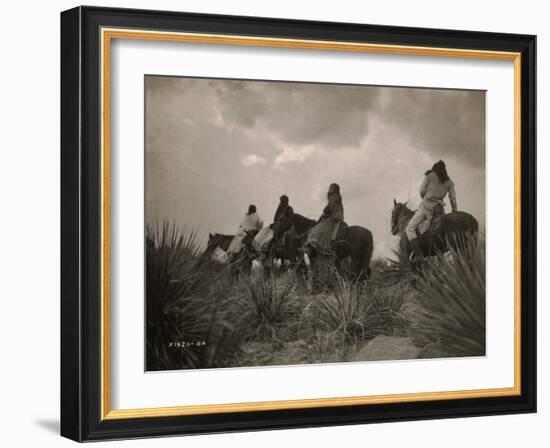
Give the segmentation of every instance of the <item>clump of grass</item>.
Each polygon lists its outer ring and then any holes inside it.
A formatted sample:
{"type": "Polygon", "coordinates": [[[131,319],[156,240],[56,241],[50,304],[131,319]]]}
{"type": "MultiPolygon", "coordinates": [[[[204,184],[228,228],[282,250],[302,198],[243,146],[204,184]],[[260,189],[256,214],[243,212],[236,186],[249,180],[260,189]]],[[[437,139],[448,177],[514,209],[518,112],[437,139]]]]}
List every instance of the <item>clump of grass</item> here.
{"type": "Polygon", "coordinates": [[[235,354],[234,336],[238,333],[225,317],[226,312],[220,312],[218,305],[223,290],[220,286],[223,276],[219,275],[215,265],[207,258],[201,256],[200,244],[194,232],[184,234],[175,225],[165,222],[161,225],[147,227],[146,232],[146,364],[147,370],[160,370],[213,367],[227,365],[235,354]]]}
{"type": "Polygon", "coordinates": [[[290,317],[289,302],[290,295],[295,286],[290,280],[289,282],[287,276],[280,276],[273,272],[268,275],[257,278],[250,276],[244,278],[245,289],[241,296],[240,304],[243,311],[243,318],[246,322],[246,333],[247,337],[257,340],[262,340],[266,338],[277,340],[277,327],[287,324],[290,317]]]}
{"type": "Polygon", "coordinates": [[[311,334],[309,348],[315,363],[336,362],[341,362],[348,361],[350,356],[356,349],[356,344],[350,344],[346,335],[340,332],[328,332],[318,331],[311,334]]]}
{"type": "Polygon", "coordinates": [[[354,352],[357,346],[379,335],[393,335],[404,328],[407,323],[400,311],[405,299],[405,290],[410,292],[411,288],[403,284],[381,288],[377,286],[370,286],[362,282],[344,277],[336,273],[334,275],[337,280],[333,288],[324,293],[313,296],[302,312],[301,323],[305,337],[313,341],[312,345],[324,353],[322,357],[326,357],[325,351],[340,352],[343,361],[348,355],[354,352]]]}
{"type": "Polygon", "coordinates": [[[309,301],[305,306],[302,313],[301,324],[307,332],[311,331],[315,334],[319,331],[343,334],[345,340],[363,335],[363,328],[361,317],[365,307],[365,301],[363,297],[364,284],[360,282],[333,272],[334,283],[333,287],[311,297],[309,301]]]}
{"type": "Polygon", "coordinates": [[[485,321],[486,311],[485,288],[485,253],[483,245],[471,240],[460,242],[457,249],[452,249],[449,256],[440,255],[429,269],[424,270],[417,280],[418,300],[420,305],[412,316],[410,328],[416,339],[424,339],[431,352],[443,356],[479,356],[485,354],[485,342],[486,334],[485,321]]]}
{"type": "Polygon", "coordinates": [[[410,282],[414,279],[415,273],[408,257],[409,256],[400,249],[393,251],[393,258],[379,259],[375,260],[371,265],[372,275],[371,280],[371,284],[381,288],[406,282],[410,282]]]}
{"type": "Polygon", "coordinates": [[[393,336],[403,331],[407,326],[408,322],[401,312],[402,308],[404,304],[414,292],[408,283],[402,282],[382,288],[378,287],[369,294],[369,301],[365,311],[363,324],[366,330],[366,338],[370,339],[379,335],[393,336]]]}
{"type": "Polygon", "coordinates": [[[282,273],[275,269],[266,275],[253,271],[238,278],[226,274],[231,268],[212,261],[200,251],[201,245],[193,232],[183,233],[173,225],[164,222],[161,226],[147,228],[146,240],[147,252],[147,370],[158,370],[255,365],[353,361],[354,354],[373,338],[379,335],[411,337],[423,357],[466,356],[483,354],[485,350],[485,261],[483,247],[470,243],[452,251],[450,255],[428,258],[413,270],[407,259],[397,257],[395,261],[375,261],[371,266],[374,276],[365,283],[332,271],[330,284],[325,283],[322,291],[310,296],[299,288],[299,271],[282,273]],[[201,345],[171,347],[170,342],[205,342],[201,345]]]}

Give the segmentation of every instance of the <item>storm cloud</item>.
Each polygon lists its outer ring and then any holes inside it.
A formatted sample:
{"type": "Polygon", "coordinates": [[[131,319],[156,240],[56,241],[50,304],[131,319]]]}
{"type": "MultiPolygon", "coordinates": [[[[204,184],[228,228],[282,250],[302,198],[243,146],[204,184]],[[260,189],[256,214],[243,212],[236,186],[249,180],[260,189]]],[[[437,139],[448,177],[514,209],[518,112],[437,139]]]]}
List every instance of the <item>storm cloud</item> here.
{"type": "Polygon", "coordinates": [[[350,86],[328,89],[322,84],[290,83],[286,82],[266,83],[243,81],[217,83],[216,91],[219,96],[221,117],[228,126],[241,128],[271,136],[289,146],[312,146],[326,150],[358,146],[368,131],[368,113],[376,104],[380,91],[376,89],[365,89],[359,86],[350,86]]]}
{"type": "Polygon", "coordinates": [[[266,223],[270,223],[280,195],[286,193],[297,212],[316,219],[322,209],[327,187],[334,181],[341,185],[346,211],[346,221],[370,228],[381,248],[390,242],[389,219],[393,198],[411,201],[412,207],[419,204],[418,186],[426,169],[439,159],[444,159],[457,188],[459,208],[474,214],[484,227],[485,219],[485,92],[474,91],[284,82],[227,80],[147,76],[145,82],[146,106],[146,220],[152,223],[164,219],[172,220],[182,227],[196,229],[204,237],[210,232],[233,233],[250,203],[256,204],[266,223]]]}

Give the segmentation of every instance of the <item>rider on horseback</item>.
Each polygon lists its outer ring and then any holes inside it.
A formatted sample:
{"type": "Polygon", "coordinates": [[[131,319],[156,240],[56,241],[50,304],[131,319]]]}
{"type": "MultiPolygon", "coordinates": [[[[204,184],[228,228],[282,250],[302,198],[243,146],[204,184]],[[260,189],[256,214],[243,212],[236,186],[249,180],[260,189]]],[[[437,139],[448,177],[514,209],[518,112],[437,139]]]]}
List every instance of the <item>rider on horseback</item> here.
{"type": "Polygon", "coordinates": [[[280,246],[285,245],[285,236],[292,227],[294,214],[293,208],[289,204],[289,197],[283,194],[280,198],[280,202],[276,210],[273,223],[259,232],[254,239],[252,243],[252,247],[259,256],[259,261],[265,261],[268,257],[271,248],[274,243],[280,246]]]}
{"type": "Polygon", "coordinates": [[[322,252],[328,254],[332,253],[332,243],[335,239],[341,224],[344,220],[344,211],[342,197],[340,193],[340,188],[338,184],[334,183],[330,185],[327,195],[328,202],[317,224],[311,230],[308,235],[306,245],[310,245],[322,252]]]}
{"type": "Polygon", "coordinates": [[[457,204],[454,183],[449,177],[447,172],[445,163],[440,159],[432,168],[426,172],[422,183],[420,187],[421,204],[408,224],[405,231],[412,247],[413,257],[421,259],[423,255],[422,249],[417,237],[417,229],[422,225],[430,224],[435,209],[444,205],[443,200],[448,193],[453,213],[457,211],[457,204]]]}
{"type": "Polygon", "coordinates": [[[275,213],[273,222],[272,229],[274,233],[274,241],[283,243],[283,238],[286,232],[292,227],[293,223],[293,219],[294,213],[293,208],[289,204],[289,199],[287,195],[282,195],[280,198],[280,202],[275,213]]]}
{"type": "Polygon", "coordinates": [[[255,205],[250,205],[247,212],[244,217],[235,236],[232,241],[227,251],[230,254],[236,254],[240,253],[243,247],[243,241],[246,236],[254,237],[263,226],[263,222],[257,212],[255,205]]]}

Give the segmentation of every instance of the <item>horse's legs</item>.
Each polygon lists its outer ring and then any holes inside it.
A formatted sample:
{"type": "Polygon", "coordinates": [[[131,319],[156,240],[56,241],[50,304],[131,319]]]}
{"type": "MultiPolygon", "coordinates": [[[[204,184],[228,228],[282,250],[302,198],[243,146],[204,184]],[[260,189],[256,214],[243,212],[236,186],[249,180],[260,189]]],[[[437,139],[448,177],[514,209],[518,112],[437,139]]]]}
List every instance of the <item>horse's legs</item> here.
{"type": "Polygon", "coordinates": [[[342,263],[340,259],[341,258],[335,257],[334,260],[334,267],[337,273],[344,274],[342,271],[342,263]]]}
{"type": "Polygon", "coordinates": [[[352,264],[351,262],[352,273],[355,279],[359,279],[362,275],[363,266],[362,265],[363,261],[361,257],[353,256],[351,258],[352,264]]]}
{"type": "Polygon", "coordinates": [[[304,246],[303,251],[303,262],[305,266],[306,276],[307,292],[312,293],[313,291],[315,270],[315,264],[318,262],[314,258],[311,250],[309,246],[304,246]]]}
{"type": "Polygon", "coordinates": [[[236,257],[234,267],[235,268],[234,273],[234,280],[237,281],[239,280],[240,275],[242,275],[242,262],[243,262],[242,258],[242,254],[238,254],[236,257]]]}
{"type": "Polygon", "coordinates": [[[312,260],[308,253],[304,253],[304,259],[306,267],[307,287],[308,292],[312,294],[313,288],[313,278],[314,272],[312,262],[312,260]]]}
{"type": "Polygon", "coordinates": [[[237,281],[239,277],[239,270],[237,264],[235,260],[233,260],[230,265],[230,271],[231,277],[233,281],[237,281]]]}
{"type": "Polygon", "coordinates": [[[238,281],[240,275],[245,274],[251,274],[249,269],[247,273],[245,270],[245,263],[247,260],[247,255],[242,253],[232,254],[229,260],[230,266],[230,270],[233,281],[238,281]]]}
{"type": "Polygon", "coordinates": [[[335,266],[335,255],[327,255],[318,253],[316,257],[316,263],[317,269],[319,276],[319,280],[323,288],[331,284],[332,278],[333,273],[331,267],[335,266]]]}

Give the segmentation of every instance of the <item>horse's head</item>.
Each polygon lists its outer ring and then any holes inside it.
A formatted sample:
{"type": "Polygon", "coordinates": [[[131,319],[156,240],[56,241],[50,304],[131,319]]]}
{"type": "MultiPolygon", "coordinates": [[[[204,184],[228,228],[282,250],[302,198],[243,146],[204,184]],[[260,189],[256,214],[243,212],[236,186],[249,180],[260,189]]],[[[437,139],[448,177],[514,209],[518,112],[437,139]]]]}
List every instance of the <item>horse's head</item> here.
{"type": "Polygon", "coordinates": [[[222,235],[221,235],[217,233],[211,234],[213,233],[209,233],[209,235],[207,243],[207,250],[208,252],[214,250],[218,245],[220,241],[222,235]]]}
{"type": "Polygon", "coordinates": [[[399,223],[400,219],[404,212],[409,211],[407,205],[408,201],[404,203],[398,203],[395,198],[393,201],[394,206],[392,210],[391,221],[391,234],[396,236],[399,232],[399,223]]]}

